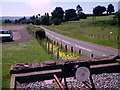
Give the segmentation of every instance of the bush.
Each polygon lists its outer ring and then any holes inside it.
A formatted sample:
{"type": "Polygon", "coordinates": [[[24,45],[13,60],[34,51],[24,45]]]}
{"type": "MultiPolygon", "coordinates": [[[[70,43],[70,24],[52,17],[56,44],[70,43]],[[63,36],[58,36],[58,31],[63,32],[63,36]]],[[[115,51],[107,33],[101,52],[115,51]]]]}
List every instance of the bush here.
{"type": "Polygon", "coordinates": [[[38,38],[42,40],[43,39],[46,37],[45,32],[44,30],[39,30],[41,31],[37,31],[35,32],[36,38],[38,38]]]}
{"type": "Polygon", "coordinates": [[[35,36],[37,38],[44,39],[46,37],[45,32],[44,30],[39,27],[34,26],[34,25],[31,24],[27,26],[27,29],[31,35],[35,36]]]}

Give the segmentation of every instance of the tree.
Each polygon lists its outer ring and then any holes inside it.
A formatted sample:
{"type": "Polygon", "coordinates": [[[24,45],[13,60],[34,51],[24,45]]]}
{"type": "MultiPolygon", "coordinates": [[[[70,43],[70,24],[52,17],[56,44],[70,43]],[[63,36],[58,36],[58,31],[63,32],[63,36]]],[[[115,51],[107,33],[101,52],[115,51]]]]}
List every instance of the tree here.
{"type": "Polygon", "coordinates": [[[33,15],[34,16],[30,17],[31,20],[35,20],[36,17],[33,15]]]}
{"type": "Polygon", "coordinates": [[[76,10],[73,9],[69,9],[65,11],[65,19],[67,20],[71,20],[76,17],[77,17],[76,10]]]}
{"type": "Polygon", "coordinates": [[[99,16],[103,14],[104,11],[105,13],[106,9],[104,6],[98,6],[93,9],[93,14],[97,16],[99,16]]]}
{"type": "Polygon", "coordinates": [[[51,12],[52,16],[52,19],[58,18],[57,19],[63,20],[64,12],[62,8],[60,7],[56,7],[55,10],[53,10],[52,14],[51,12]]]}
{"type": "Polygon", "coordinates": [[[77,14],[81,14],[83,10],[81,6],[79,5],[78,4],[76,8],[77,14]]]}
{"type": "Polygon", "coordinates": [[[111,14],[111,13],[115,11],[114,8],[115,7],[111,4],[109,4],[107,9],[107,13],[111,14]]]}
{"type": "Polygon", "coordinates": [[[41,24],[46,25],[50,25],[50,22],[47,16],[41,16],[41,24]]]}
{"type": "Polygon", "coordinates": [[[15,20],[15,24],[18,24],[19,22],[16,18],[15,20]]]}
{"type": "Polygon", "coordinates": [[[46,14],[46,15],[49,20],[49,13],[46,14]]]}
{"type": "Polygon", "coordinates": [[[19,21],[19,24],[25,24],[26,22],[26,17],[22,17],[24,18],[21,18],[17,21],[19,21]]]}
{"type": "Polygon", "coordinates": [[[43,30],[38,29],[40,28],[36,28],[35,32],[36,30],[35,34],[37,39],[38,38],[41,40],[45,38],[46,36],[45,31],[43,30]]]}
{"type": "Polygon", "coordinates": [[[53,19],[52,21],[54,25],[58,25],[62,22],[58,19],[53,19]]]}
{"type": "Polygon", "coordinates": [[[41,24],[39,19],[36,19],[35,22],[36,25],[40,25],[41,24]]]}
{"type": "Polygon", "coordinates": [[[5,23],[11,23],[13,22],[9,19],[5,19],[4,22],[5,23]]]}
{"type": "Polygon", "coordinates": [[[37,15],[40,16],[40,14],[37,15]]]}
{"type": "Polygon", "coordinates": [[[77,16],[82,19],[86,19],[88,17],[82,12],[77,16]]]}

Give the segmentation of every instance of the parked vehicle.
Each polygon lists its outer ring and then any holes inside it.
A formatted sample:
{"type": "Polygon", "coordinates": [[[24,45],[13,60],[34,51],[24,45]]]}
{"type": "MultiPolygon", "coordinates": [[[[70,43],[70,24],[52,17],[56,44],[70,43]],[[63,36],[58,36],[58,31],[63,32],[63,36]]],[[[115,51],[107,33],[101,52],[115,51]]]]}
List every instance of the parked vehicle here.
{"type": "Polygon", "coordinates": [[[13,41],[13,35],[12,30],[0,30],[0,39],[2,42],[5,41],[13,41]]]}

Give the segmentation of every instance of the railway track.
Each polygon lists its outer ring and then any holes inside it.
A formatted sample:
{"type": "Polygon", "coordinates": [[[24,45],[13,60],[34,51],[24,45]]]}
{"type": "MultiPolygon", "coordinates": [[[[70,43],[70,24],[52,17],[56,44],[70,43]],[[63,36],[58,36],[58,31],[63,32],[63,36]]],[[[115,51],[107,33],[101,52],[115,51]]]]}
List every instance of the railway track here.
{"type": "Polygon", "coordinates": [[[55,84],[58,89],[59,87],[59,90],[67,90],[69,89],[68,85],[68,81],[67,78],[74,77],[76,77],[75,80],[79,81],[79,78],[78,80],[76,74],[79,69],[84,67],[88,69],[88,71],[84,70],[82,71],[86,71],[83,73],[81,70],[78,75],[78,78],[80,74],[83,75],[82,77],[80,75],[80,82],[82,82],[86,88],[94,89],[94,90],[100,86],[96,86],[96,82],[95,84],[91,75],[95,74],[110,73],[120,73],[119,69],[120,67],[120,58],[119,56],[109,55],[111,56],[107,56],[96,58],[86,58],[86,57],[74,60],[51,60],[43,62],[35,63],[30,63],[16,64],[11,67],[11,81],[10,88],[16,88],[16,81],[21,83],[32,82],[39,80],[41,81],[50,80],[54,81],[55,84]],[[84,77],[83,76],[86,76],[87,74],[87,77],[84,77]],[[89,82],[86,80],[89,79],[89,82]],[[83,79],[81,79],[81,78],[83,77],[83,79]],[[62,83],[61,81],[62,79],[62,83]]]}

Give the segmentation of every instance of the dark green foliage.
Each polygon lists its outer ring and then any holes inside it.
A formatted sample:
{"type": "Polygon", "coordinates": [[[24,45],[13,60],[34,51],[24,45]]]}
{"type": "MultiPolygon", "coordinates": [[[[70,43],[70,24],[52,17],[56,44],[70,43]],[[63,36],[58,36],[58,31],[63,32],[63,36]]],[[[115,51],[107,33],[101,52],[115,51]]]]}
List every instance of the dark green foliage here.
{"type": "Polygon", "coordinates": [[[43,39],[46,37],[45,32],[44,30],[39,30],[41,31],[37,31],[35,32],[36,38],[38,38],[42,40],[43,39]]]}
{"type": "Polygon", "coordinates": [[[61,22],[59,19],[53,19],[53,21],[52,21],[54,25],[58,25],[62,23],[61,22]]]}
{"type": "Polygon", "coordinates": [[[69,21],[73,20],[73,18],[77,17],[76,10],[72,9],[69,9],[65,11],[65,18],[67,21],[71,20],[69,21]]]}
{"type": "Polygon", "coordinates": [[[7,20],[4,20],[4,23],[8,24],[6,23],[12,23],[12,21],[8,19],[5,19],[7,20]]]}
{"type": "Polygon", "coordinates": [[[56,7],[55,10],[53,10],[52,14],[51,12],[52,16],[52,19],[56,19],[55,18],[62,20],[64,15],[64,12],[62,8],[60,7],[56,7]]]}
{"type": "Polygon", "coordinates": [[[79,5],[78,4],[76,8],[77,14],[80,14],[83,10],[81,6],[79,5]]]}
{"type": "Polygon", "coordinates": [[[111,14],[111,13],[115,11],[114,8],[115,7],[111,4],[109,4],[107,9],[107,13],[111,14]]]}
{"type": "Polygon", "coordinates": [[[26,17],[25,17],[18,19],[19,24],[25,24],[26,22],[26,17]]]}
{"type": "Polygon", "coordinates": [[[78,13],[78,17],[82,19],[86,19],[87,17],[83,12],[79,14],[78,13]]]}
{"type": "Polygon", "coordinates": [[[36,19],[34,15],[31,17],[30,16],[30,20],[35,20],[36,19]]]}
{"type": "Polygon", "coordinates": [[[40,16],[40,14],[37,15],[40,16]]]}
{"type": "Polygon", "coordinates": [[[19,22],[16,18],[15,20],[15,24],[18,24],[19,22]]]}
{"type": "Polygon", "coordinates": [[[49,20],[49,13],[46,14],[46,15],[49,20]]]}
{"type": "Polygon", "coordinates": [[[35,22],[36,25],[40,25],[41,23],[39,19],[36,19],[35,22]]]}
{"type": "Polygon", "coordinates": [[[93,13],[95,16],[99,16],[103,14],[104,11],[105,13],[106,9],[104,6],[98,6],[93,9],[93,13]]]}
{"type": "Polygon", "coordinates": [[[46,16],[41,16],[41,24],[44,25],[51,25],[51,24],[48,17],[46,16]]]}

